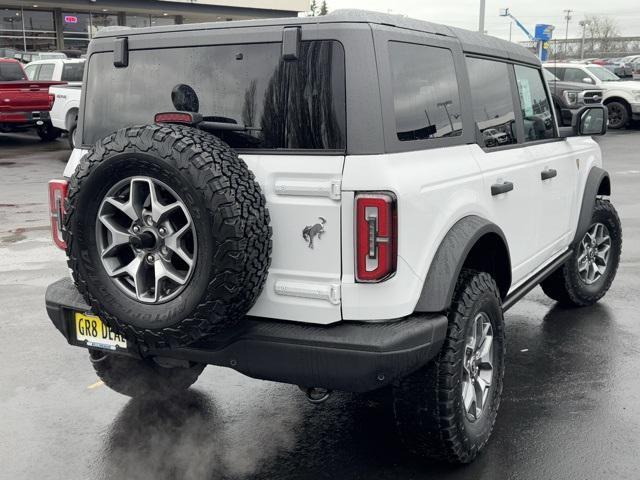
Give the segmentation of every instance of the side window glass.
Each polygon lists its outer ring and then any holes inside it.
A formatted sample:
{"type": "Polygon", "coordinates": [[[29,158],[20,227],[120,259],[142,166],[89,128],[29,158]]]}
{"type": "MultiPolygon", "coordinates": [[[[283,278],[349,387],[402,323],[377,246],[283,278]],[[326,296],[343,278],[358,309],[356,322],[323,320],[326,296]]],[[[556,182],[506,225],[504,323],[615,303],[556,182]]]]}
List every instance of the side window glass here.
{"type": "Polygon", "coordinates": [[[517,138],[515,124],[515,110],[509,76],[508,65],[503,62],[467,57],[466,62],[470,80],[474,120],[476,127],[480,134],[480,143],[483,147],[492,148],[517,143],[517,138]]]}
{"type": "Polygon", "coordinates": [[[458,83],[453,63],[453,55],[449,49],[397,42],[390,42],[389,46],[397,137],[401,141],[409,141],[460,136],[462,132],[462,121],[458,83]]]}
{"type": "Polygon", "coordinates": [[[524,124],[525,141],[533,141],[547,139],[555,137],[555,130],[554,123],[551,111],[551,104],[547,95],[540,72],[538,69],[516,65],[515,70],[524,124]]]}
{"type": "Polygon", "coordinates": [[[39,71],[38,76],[38,80],[48,81],[53,79],[53,77],[55,66],[54,64],[42,64],[39,71]]]}
{"type": "Polygon", "coordinates": [[[585,83],[589,83],[584,81],[584,79],[589,77],[585,72],[580,69],[572,68],[567,68],[565,71],[564,80],[570,82],[585,83]]]}
{"type": "Polygon", "coordinates": [[[27,74],[27,78],[30,80],[35,80],[37,75],[37,71],[38,65],[27,65],[25,68],[25,73],[27,74]]]}

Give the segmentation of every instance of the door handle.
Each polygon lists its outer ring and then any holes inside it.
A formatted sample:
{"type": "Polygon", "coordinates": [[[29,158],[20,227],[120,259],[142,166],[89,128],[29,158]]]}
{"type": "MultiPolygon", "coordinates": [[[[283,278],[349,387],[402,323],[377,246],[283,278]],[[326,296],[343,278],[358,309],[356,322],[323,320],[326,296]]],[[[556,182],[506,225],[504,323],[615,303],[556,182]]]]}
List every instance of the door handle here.
{"type": "Polygon", "coordinates": [[[492,196],[500,195],[501,194],[506,193],[513,190],[515,185],[511,182],[506,181],[500,184],[493,184],[491,187],[491,192],[492,196]]]}
{"type": "Polygon", "coordinates": [[[546,169],[541,172],[541,179],[542,181],[547,180],[553,178],[557,176],[557,170],[553,169],[546,169]]]}

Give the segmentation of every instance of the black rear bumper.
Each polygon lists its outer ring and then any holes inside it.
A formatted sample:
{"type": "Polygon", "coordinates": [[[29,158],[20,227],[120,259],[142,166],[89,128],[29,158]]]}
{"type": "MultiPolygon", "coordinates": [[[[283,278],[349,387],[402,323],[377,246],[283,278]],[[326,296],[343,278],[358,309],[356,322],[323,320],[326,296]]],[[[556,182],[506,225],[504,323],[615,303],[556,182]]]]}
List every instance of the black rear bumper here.
{"type": "MultiPolygon", "coordinates": [[[[386,385],[422,367],[438,353],[446,335],[447,321],[446,316],[435,314],[416,314],[399,320],[374,322],[344,322],[327,326],[321,326],[248,317],[233,328],[211,338],[207,337],[188,347],[143,351],[129,341],[128,351],[118,353],[139,356],[155,356],[229,367],[254,378],[294,384],[303,386],[355,392],[366,392],[386,385]]],[[[90,310],[71,281],[64,279],[49,286],[46,293],[46,307],[50,319],[70,344],[87,348],[86,344],[75,339],[73,315],[75,311],[84,312],[90,310]]]]}

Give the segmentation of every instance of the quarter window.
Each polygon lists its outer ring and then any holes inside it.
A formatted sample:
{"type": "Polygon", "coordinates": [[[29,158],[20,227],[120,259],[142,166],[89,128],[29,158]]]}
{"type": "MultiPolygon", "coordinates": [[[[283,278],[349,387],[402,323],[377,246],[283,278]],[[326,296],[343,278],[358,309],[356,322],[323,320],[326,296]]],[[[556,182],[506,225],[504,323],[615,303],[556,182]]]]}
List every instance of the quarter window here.
{"type": "Polygon", "coordinates": [[[462,134],[462,123],[458,85],[451,51],[443,48],[396,42],[390,42],[389,46],[397,137],[401,141],[409,141],[459,136],[462,134]]]}
{"type": "Polygon", "coordinates": [[[466,59],[469,76],[472,96],[473,114],[476,127],[479,133],[479,144],[484,147],[491,148],[517,143],[517,138],[515,126],[515,111],[509,77],[508,64],[501,62],[470,57],[466,59]]]}
{"type": "Polygon", "coordinates": [[[538,69],[516,65],[515,72],[517,82],[524,125],[525,141],[532,141],[548,139],[555,137],[555,130],[553,118],[551,111],[551,106],[542,78],[538,69]]]}
{"type": "Polygon", "coordinates": [[[47,64],[41,64],[41,66],[37,76],[38,76],[38,80],[47,81],[49,81],[53,79],[53,77],[55,66],[54,64],[49,63],[47,64]]]}

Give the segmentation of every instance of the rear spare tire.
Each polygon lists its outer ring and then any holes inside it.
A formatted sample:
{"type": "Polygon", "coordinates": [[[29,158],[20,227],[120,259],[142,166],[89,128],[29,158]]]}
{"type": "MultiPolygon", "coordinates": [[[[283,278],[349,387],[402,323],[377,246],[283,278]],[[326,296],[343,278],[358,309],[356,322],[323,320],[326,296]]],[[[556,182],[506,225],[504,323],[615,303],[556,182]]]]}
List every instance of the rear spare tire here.
{"type": "Polygon", "coordinates": [[[248,167],[229,146],[214,136],[186,126],[170,125],[148,125],[125,128],[97,142],[80,163],[71,179],[66,207],[65,228],[68,262],[79,290],[97,315],[117,332],[151,348],[189,344],[205,335],[218,332],[243,317],[260,294],[267,276],[271,251],[271,232],[265,198],[248,167]]]}

